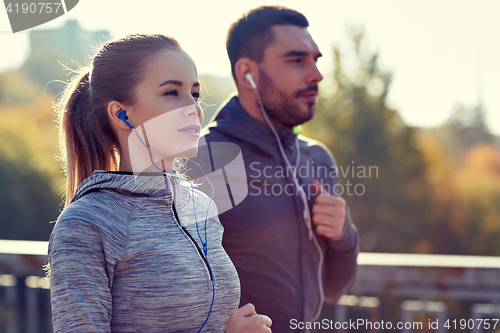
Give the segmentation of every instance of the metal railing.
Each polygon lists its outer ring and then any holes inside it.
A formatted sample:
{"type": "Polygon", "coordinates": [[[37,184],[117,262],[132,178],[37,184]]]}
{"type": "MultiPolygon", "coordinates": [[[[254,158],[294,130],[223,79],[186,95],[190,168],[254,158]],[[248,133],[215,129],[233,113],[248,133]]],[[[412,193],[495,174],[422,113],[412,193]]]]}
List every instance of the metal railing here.
{"type": "Polygon", "coordinates": [[[359,268],[357,278],[348,295],[343,296],[336,306],[333,316],[336,323],[352,323],[352,317],[356,309],[360,325],[337,325],[338,331],[350,331],[355,327],[357,331],[375,332],[399,330],[404,333],[420,330],[442,332],[459,332],[469,331],[475,333],[486,331],[500,330],[500,308],[498,304],[500,300],[500,257],[440,255],[361,253],[358,259],[359,268]],[[381,325],[385,319],[386,325],[381,325]]]}
{"type": "Polygon", "coordinates": [[[47,242],[29,241],[0,240],[0,332],[13,333],[45,333],[52,332],[50,313],[49,281],[44,275],[43,267],[46,263],[47,242]]]}

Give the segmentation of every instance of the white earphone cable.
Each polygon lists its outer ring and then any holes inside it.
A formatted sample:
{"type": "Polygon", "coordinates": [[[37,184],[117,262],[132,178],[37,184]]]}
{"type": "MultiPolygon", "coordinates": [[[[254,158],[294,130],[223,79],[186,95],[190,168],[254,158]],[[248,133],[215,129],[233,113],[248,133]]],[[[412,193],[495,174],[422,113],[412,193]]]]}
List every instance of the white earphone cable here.
{"type": "MultiPolygon", "coordinates": [[[[297,160],[292,176],[293,181],[302,200],[304,207],[304,219],[309,231],[309,239],[312,240],[319,254],[318,273],[318,281],[320,296],[320,301],[313,320],[319,318],[324,300],[324,294],[322,272],[324,257],[323,252],[312,230],[312,218],[308,206],[306,193],[299,184],[296,176],[298,167],[300,160],[300,152],[298,139],[298,135],[296,138],[297,160]]],[[[260,108],[268,125],[273,133],[279,146],[281,154],[289,168],[292,168],[291,164],[284,151],[279,136],[270,121],[265,110],[257,88],[254,82],[252,86],[256,94],[260,108]]]]}

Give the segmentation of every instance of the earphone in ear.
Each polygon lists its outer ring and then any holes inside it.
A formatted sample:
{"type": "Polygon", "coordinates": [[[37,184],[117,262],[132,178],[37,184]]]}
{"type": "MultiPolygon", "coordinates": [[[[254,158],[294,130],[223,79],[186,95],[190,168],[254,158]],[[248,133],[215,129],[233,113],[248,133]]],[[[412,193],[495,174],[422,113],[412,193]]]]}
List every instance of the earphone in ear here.
{"type": "Polygon", "coordinates": [[[257,88],[256,84],[255,83],[251,74],[252,73],[247,73],[245,76],[246,80],[249,82],[252,87],[252,88],[256,90],[257,88]]]}
{"type": "Polygon", "coordinates": [[[128,125],[128,127],[129,127],[133,130],[134,130],[133,126],[127,121],[128,117],[125,110],[124,110],[120,112],[119,111],[118,117],[128,125]]]}

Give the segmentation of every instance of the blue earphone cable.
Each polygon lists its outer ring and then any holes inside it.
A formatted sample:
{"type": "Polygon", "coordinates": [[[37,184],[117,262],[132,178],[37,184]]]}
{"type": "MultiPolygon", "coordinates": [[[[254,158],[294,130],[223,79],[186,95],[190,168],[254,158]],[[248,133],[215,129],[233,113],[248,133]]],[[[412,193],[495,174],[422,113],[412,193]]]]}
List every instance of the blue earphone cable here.
{"type": "Polygon", "coordinates": [[[194,189],[192,183],[188,181],[191,187],[193,199],[193,206],[195,217],[197,231],[200,241],[203,245],[203,250],[207,264],[208,268],[209,266],[210,273],[212,277],[212,288],[213,292],[211,305],[205,321],[202,326],[197,333],[201,332],[201,331],[206,324],[208,320],[212,310],[215,296],[214,275],[208,260],[208,249],[207,242],[208,244],[207,235],[207,223],[210,206],[213,200],[214,194],[214,189],[213,185],[208,178],[204,172],[202,167],[196,162],[190,159],[189,160],[193,163],[199,166],[200,169],[212,188],[212,195],[207,208],[204,227],[205,231],[205,243],[202,239],[199,230],[197,221],[196,208],[194,198],[194,189]]]}
{"type": "Polygon", "coordinates": [[[153,162],[151,150],[150,149],[143,141],[134,128],[131,127],[133,132],[134,132],[144,147],[148,150],[151,163],[162,173],[164,173],[164,171],[162,170],[153,162]]]}
{"type": "MultiPolygon", "coordinates": [[[[212,188],[212,194],[207,208],[204,226],[205,230],[205,241],[204,243],[199,232],[198,224],[197,220],[196,207],[194,197],[194,188],[191,182],[189,180],[188,182],[191,186],[194,214],[197,232],[199,239],[203,246],[203,250],[208,268],[210,273],[213,293],[212,294],[212,299],[209,311],[205,320],[202,326],[197,332],[200,333],[208,321],[213,307],[215,297],[215,293],[214,276],[211,266],[208,259],[208,250],[207,227],[207,223],[210,206],[213,200],[214,194],[214,187],[204,172],[204,171],[200,164],[190,159],[189,160],[200,167],[200,169],[212,188]]],[[[152,158],[152,154],[150,149],[143,141],[134,128],[131,127],[133,132],[135,133],[144,147],[148,150],[151,163],[162,173],[165,173],[154,162],[152,158]]],[[[178,178],[180,178],[176,176],[170,175],[178,178]]]]}
{"type": "MultiPolygon", "coordinates": [[[[205,239],[204,248],[205,256],[207,256],[207,247],[206,249],[207,243],[207,231],[206,224],[211,203],[212,203],[214,195],[214,187],[212,183],[211,183],[209,179],[204,172],[204,171],[200,164],[199,164],[191,159],[188,159],[194,164],[198,165],[204,176],[205,177],[212,188],[212,196],[208,205],[206,213],[205,222],[205,239]]],[[[199,239],[200,237],[200,242],[204,243],[203,242],[199,233],[198,226],[197,224],[197,228],[199,239]]],[[[192,184],[190,183],[192,190],[193,191],[193,188],[192,184]]],[[[194,207],[195,211],[195,215],[196,214],[196,210],[194,207]]],[[[193,197],[194,195],[194,191],[193,193],[193,197]]]]}

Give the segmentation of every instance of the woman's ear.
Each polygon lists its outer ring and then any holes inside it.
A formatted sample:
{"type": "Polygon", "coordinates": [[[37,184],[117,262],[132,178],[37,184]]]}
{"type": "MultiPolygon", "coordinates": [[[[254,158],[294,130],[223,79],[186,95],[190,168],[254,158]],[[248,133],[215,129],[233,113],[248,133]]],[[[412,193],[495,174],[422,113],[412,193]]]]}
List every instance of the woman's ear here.
{"type": "MultiPolygon", "coordinates": [[[[129,130],[131,129],[129,125],[122,119],[120,117],[120,113],[125,111],[126,112],[123,105],[122,104],[115,101],[111,101],[108,105],[107,109],[110,120],[113,127],[125,130],[129,130]]],[[[129,120],[126,121],[130,124],[129,120]]],[[[125,117],[126,120],[129,117],[125,117]]]]}
{"type": "Polygon", "coordinates": [[[235,70],[236,84],[239,92],[244,89],[248,89],[252,90],[254,89],[251,82],[248,80],[247,75],[250,74],[254,82],[258,82],[258,70],[257,66],[254,61],[247,58],[240,58],[236,63],[234,69],[235,70]]]}

